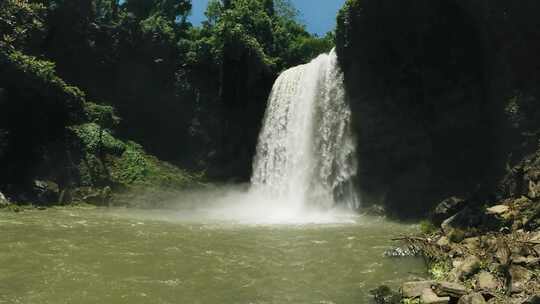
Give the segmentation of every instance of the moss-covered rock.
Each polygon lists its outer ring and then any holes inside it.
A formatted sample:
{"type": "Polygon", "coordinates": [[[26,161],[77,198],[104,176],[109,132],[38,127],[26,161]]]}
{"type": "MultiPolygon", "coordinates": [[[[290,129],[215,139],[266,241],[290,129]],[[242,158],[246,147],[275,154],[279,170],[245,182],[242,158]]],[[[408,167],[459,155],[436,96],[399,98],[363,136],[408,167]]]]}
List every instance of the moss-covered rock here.
{"type": "Polygon", "coordinates": [[[126,149],[120,157],[113,157],[110,159],[111,167],[110,166],[112,180],[116,183],[124,185],[143,186],[170,188],[181,189],[190,186],[194,186],[201,181],[202,176],[188,173],[169,163],[161,161],[155,157],[146,153],[141,146],[133,142],[126,142],[126,149]]]}

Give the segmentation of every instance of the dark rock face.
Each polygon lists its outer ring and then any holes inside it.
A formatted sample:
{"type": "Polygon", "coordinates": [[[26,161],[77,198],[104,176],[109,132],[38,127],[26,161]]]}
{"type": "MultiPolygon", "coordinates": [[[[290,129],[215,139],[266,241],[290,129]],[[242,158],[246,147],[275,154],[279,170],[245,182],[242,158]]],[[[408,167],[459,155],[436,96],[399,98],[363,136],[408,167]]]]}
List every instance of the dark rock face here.
{"type": "Polygon", "coordinates": [[[34,201],[40,204],[50,204],[57,203],[60,195],[59,188],[57,184],[51,181],[47,181],[35,180],[33,183],[33,188],[31,193],[32,197],[32,201],[34,201]]]}
{"type": "MultiPolygon", "coordinates": [[[[529,151],[536,149],[539,124],[537,107],[540,58],[532,54],[540,48],[540,21],[534,15],[540,12],[540,3],[533,0],[525,0],[518,4],[500,0],[494,1],[429,0],[411,1],[381,0],[349,0],[338,16],[336,38],[338,55],[344,72],[359,143],[359,180],[362,191],[373,197],[384,196],[384,203],[400,215],[417,215],[429,209],[436,202],[451,195],[484,199],[494,192],[508,165],[513,166],[529,151]]],[[[519,189],[528,187],[536,195],[535,185],[515,185],[519,189]]]]}
{"type": "Polygon", "coordinates": [[[467,202],[465,200],[455,197],[451,197],[446,199],[439,203],[433,212],[431,218],[434,224],[438,225],[442,223],[446,219],[450,217],[459,211],[464,208],[467,202]]]}

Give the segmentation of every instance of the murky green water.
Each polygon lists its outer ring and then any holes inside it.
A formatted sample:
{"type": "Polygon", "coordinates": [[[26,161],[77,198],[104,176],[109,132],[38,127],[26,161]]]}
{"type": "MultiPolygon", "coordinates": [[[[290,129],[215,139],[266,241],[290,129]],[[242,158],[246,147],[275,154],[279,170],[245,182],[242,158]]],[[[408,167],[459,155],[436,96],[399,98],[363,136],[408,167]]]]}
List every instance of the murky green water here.
{"type": "Polygon", "coordinates": [[[10,213],[0,212],[0,303],[221,303],[369,303],[368,291],[381,284],[396,285],[401,279],[422,275],[423,265],[419,259],[400,259],[382,258],[382,252],[394,244],[389,238],[411,231],[414,227],[374,219],[351,216],[341,220],[299,224],[243,223],[205,218],[187,217],[180,211],[138,211],[119,209],[64,208],[10,213]]]}

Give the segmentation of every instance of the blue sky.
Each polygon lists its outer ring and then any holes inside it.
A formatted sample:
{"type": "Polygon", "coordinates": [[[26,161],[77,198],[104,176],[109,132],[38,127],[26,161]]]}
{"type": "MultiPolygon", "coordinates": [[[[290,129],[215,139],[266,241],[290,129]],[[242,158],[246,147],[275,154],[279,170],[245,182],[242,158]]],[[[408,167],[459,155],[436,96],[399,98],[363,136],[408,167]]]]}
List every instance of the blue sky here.
{"type": "MultiPolygon", "coordinates": [[[[312,33],[315,33],[319,35],[323,35],[335,27],[335,21],[337,12],[344,4],[345,0],[290,0],[300,12],[300,20],[307,25],[307,30],[312,33]]],[[[193,5],[192,13],[189,19],[194,25],[198,25],[205,19],[204,12],[207,6],[208,0],[192,0],[192,7],[193,5]]]]}

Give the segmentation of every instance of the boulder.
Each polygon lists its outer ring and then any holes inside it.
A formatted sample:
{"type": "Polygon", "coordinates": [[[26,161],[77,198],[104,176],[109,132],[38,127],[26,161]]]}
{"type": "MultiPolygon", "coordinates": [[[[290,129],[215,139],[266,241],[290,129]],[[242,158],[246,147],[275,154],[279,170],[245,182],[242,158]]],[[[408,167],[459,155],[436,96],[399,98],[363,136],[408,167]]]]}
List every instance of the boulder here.
{"type": "Polygon", "coordinates": [[[528,238],[530,242],[534,242],[535,243],[540,244],[540,230],[532,232],[531,231],[528,235],[528,238]]]}
{"type": "Polygon", "coordinates": [[[540,263],[540,258],[538,258],[531,256],[526,257],[522,256],[512,257],[512,263],[519,265],[527,266],[531,267],[540,263]]]}
{"type": "Polygon", "coordinates": [[[536,182],[531,180],[529,180],[528,187],[528,194],[527,196],[532,199],[535,199],[540,197],[540,182],[536,182]]]}
{"type": "Polygon", "coordinates": [[[479,270],[480,266],[480,260],[475,256],[470,255],[472,256],[467,256],[455,269],[455,274],[458,279],[465,279],[473,275],[479,270]]]}
{"type": "Polygon", "coordinates": [[[483,290],[496,290],[499,285],[495,277],[490,273],[486,271],[483,271],[478,274],[477,283],[477,288],[483,290]]]}
{"type": "Polygon", "coordinates": [[[403,297],[410,298],[420,297],[424,289],[431,289],[431,286],[436,282],[434,281],[414,281],[410,282],[406,282],[401,285],[401,293],[403,297]]]}
{"type": "Polygon", "coordinates": [[[421,295],[420,298],[421,303],[426,304],[448,304],[450,301],[450,297],[439,297],[431,288],[427,288],[423,290],[421,295]]]}
{"type": "Polygon", "coordinates": [[[467,206],[456,214],[447,219],[442,222],[441,227],[443,231],[447,234],[454,230],[461,230],[466,231],[472,228],[476,228],[480,227],[491,230],[495,230],[502,224],[500,219],[496,216],[491,214],[487,214],[484,210],[467,206]]]}
{"type": "Polygon", "coordinates": [[[384,206],[375,204],[368,207],[362,209],[361,212],[367,215],[376,216],[384,216],[388,213],[387,212],[384,206]]]}
{"type": "Polygon", "coordinates": [[[450,243],[448,237],[447,237],[443,235],[444,236],[442,236],[437,240],[436,244],[441,247],[448,247],[450,243]]]}
{"type": "Polygon", "coordinates": [[[453,229],[453,223],[455,220],[457,216],[458,215],[454,215],[444,220],[441,224],[441,229],[442,229],[444,233],[449,234],[453,229]]]}
{"type": "Polygon", "coordinates": [[[520,304],[540,304],[540,295],[533,295],[523,302],[520,304]]]}
{"type": "Polygon", "coordinates": [[[526,289],[526,285],[531,279],[533,275],[531,271],[530,271],[524,267],[517,265],[511,265],[509,269],[509,271],[511,279],[511,290],[513,293],[517,293],[525,290],[526,289]]]}
{"type": "Polygon", "coordinates": [[[496,241],[496,249],[495,256],[498,260],[501,265],[509,265],[511,261],[511,255],[512,253],[510,248],[506,242],[503,238],[497,238],[496,241]]]}
{"type": "Polygon", "coordinates": [[[437,225],[442,223],[446,219],[450,217],[455,214],[461,210],[466,206],[467,202],[463,199],[455,197],[451,197],[444,200],[437,205],[431,216],[433,222],[437,225]]]}
{"type": "Polygon", "coordinates": [[[486,211],[488,214],[501,215],[509,211],[510,210],[509,206],[505,205],[497,205],[486,209],[486,211]]]}
{"type": "Polygon", "coordinates": [[[390,289],[388,286],[383,285],[369,292],[373,295],[374,300],[376,304],[396,304],[401,303],[401,299],[400,295],[390,289]]]}
{"type": "Polygon", "coordinates": [[[49,204],[58,202],[59,196],[59,188],[57,184],[51,181],[34,180],[32,187],[33,196],[37,203],[44,204],[49,204]]]}
{"type": "Polygon", "coordinates": [[[63,189],[60,194],[58,202],[63,205],[67,205],[72,203],[73,201],[73,197],[71,189],[67,188],[68,189],[63,189]]]}
{"type": "Polygon", "coordinates": [[[473,237],[469,238],[465,238],[463,241],[463,244],[472,252],[474,252],[478,250],[481,246],[481,239],[478,237],[473,237]]]}
{"type": "Polygon", "coordinates": [[[1,192],[0,193],[0,208],[5,207],[9,205],[10,205],[10,203],[5,195],[1,192]]]}
{"type": "Polygon", "coordinates": [[[460,298],[459,299],[458,304],[485,304],[486,302],[484,298],[481,294],[477,293],[470,293],[472,294],[465,295],[460,298]]]}
{"type": "Polygon", "coordinates": [[[439,296],[449,296],[453,298],[459,298],[464,295],[467,294],[468,291],[466,287],[458,283],[444,282],[439,282],[435,284],[434,285],[434,289],[435,293],[439,296]]]}

